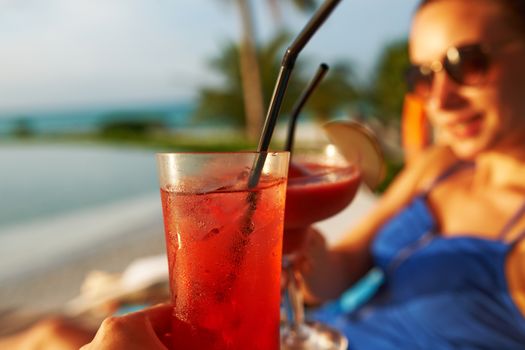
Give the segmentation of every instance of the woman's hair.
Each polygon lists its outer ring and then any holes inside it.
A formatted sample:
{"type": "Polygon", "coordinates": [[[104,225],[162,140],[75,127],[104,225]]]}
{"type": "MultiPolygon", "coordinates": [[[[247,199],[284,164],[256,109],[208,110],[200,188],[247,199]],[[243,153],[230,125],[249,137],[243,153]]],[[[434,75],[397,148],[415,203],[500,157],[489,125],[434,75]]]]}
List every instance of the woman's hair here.
{"type": "MultiPolygon", "coordinates": [[[[486,0],[497,4],[502,9],[504,14],[507,18],[509,22],[508,23],[515,29],[520,32],[525,39],[525,0],[486,0]]],[[[445,0],[421,0],[416,10],[418,10],[427,5],[433,3],[445,0]]]]}

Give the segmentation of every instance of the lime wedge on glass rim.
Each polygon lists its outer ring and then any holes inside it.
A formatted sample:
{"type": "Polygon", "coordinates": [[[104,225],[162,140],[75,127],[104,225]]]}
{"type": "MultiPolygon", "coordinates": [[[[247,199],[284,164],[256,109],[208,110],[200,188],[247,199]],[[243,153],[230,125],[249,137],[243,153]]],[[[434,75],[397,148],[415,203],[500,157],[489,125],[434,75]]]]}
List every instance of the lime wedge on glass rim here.
{"type": "Polygon", "coordinates": [[[331,121],[322,126],[331,143],[335,145],[346,160],[359,165],[361,172],[363,182],[371,189],[375,189],[382,181],[385,175],[385,169],[384,156],[381,147],[375,134],[367,127],[362,124],[352,121],[331,121]]]}

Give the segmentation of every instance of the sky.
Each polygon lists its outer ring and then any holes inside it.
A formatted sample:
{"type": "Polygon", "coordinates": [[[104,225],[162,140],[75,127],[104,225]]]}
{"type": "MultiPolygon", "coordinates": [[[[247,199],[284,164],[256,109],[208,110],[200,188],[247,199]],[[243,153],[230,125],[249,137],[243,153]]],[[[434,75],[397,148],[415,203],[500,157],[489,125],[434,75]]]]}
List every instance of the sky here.
{"type": "MultiPolygon", "coordinates": [[[[93,106],[116,106],[188,101],[195,97],[200,87],[220,83],[220,79],[209,68],[209,60],[219,54],[224,44],[240,37],[240,20],[233,0],[0,0],[0,114],[93,106]]],[[[411,16],[418,0],[343,0],[299,56],[299,60],[306,60],[305,68],[314,72],[320,62],[348,61],[352,64],[363,82],[371,77],[373,68],[386,42],[407,37],[411,16]]],[[[252,0],[256,35],[261,40],[269,38],[277,27],[264,0],[252,0]]],[[[281,14],[285,27],[293,34],[298,34],[310,17],[283,4],[281,14]]]]}

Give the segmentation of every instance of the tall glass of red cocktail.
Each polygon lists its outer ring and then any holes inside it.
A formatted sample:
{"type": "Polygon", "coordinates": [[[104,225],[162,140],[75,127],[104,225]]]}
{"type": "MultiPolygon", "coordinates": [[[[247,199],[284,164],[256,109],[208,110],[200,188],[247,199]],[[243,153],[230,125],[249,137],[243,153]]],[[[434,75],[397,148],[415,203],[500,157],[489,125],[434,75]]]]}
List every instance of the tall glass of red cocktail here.
{"type": "Polygon", "coordinates": [[[282,349],[346,349],[347,340],[336,332],[317,324],[314,327],[304,322],[303,300],[300,285],[302,281],[300,274],[295,265],[297,258],[297,253],[301,250],[309,229],[312,224],[335,215],[345,208],[353,199],[358,189],[361,178],[357,164],[351,164],[339,154],[335,146],[330,144],[321,148],[309,150],[294,150],[288,177],[283,248],[283,270],[285,275],[287,300],[291,309],[291,316],[282,329],[282,349]]]}
{"type": "Polygon", "coordinates": [[[157,156],[160,178],[161,193],[170,278],[171,300],[173,304],[173,319],[170,340],[173,349],[239,350],[250,349],[279,350],[281,250],[288,162],[288,152],[267,153],[261,176],[256,186],[248,185],[248,178],[258,152],[239,152],[235,153],[187,153],[161,154],[157,156]]]}

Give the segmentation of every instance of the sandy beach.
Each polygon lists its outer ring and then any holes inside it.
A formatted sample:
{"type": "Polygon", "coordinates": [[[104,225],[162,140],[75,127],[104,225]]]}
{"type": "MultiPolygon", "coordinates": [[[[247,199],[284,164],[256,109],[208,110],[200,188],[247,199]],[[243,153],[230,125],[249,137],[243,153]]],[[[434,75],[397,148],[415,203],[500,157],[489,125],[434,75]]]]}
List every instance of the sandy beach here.
{"type": "Polygon", "coordinates": [[[159,194],[152,194],[79,211],[63,216],[11,227],[2,231],[0,237],[0,310],[14,307],[35,310],[45,310],[61,308],[63,304],[79,294],[81,284],[89,271],[96,270],[111,272],[121,272],[130,262],[139,257],[164,253],[164,238],[159,194]]]}

